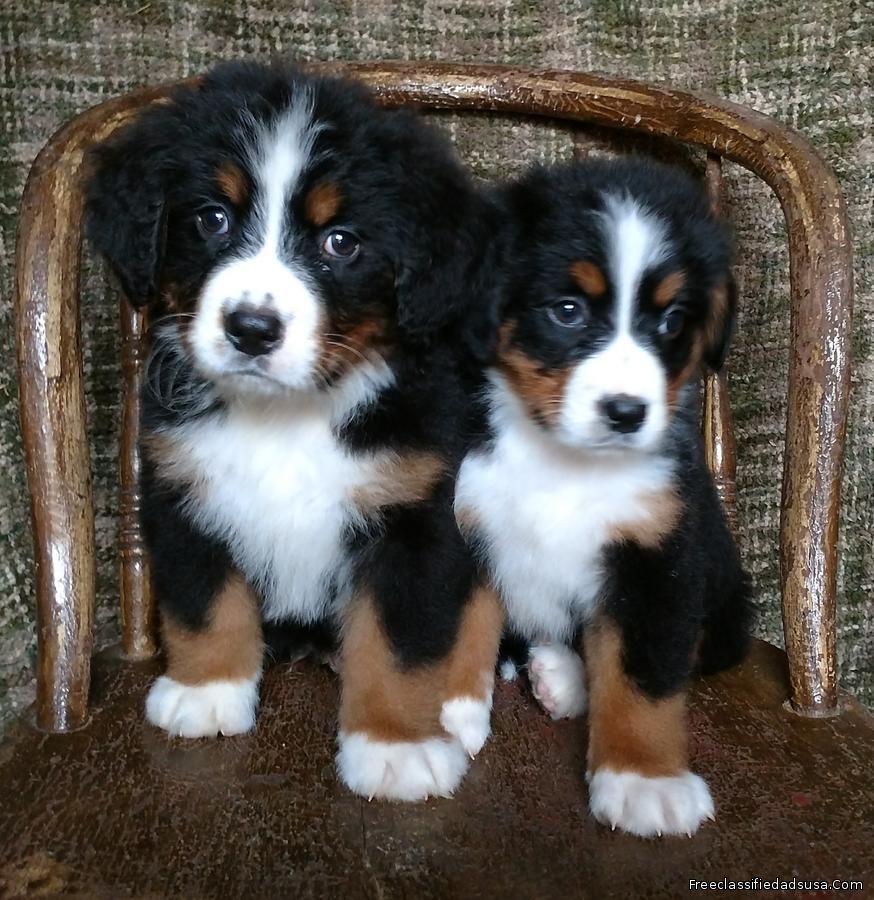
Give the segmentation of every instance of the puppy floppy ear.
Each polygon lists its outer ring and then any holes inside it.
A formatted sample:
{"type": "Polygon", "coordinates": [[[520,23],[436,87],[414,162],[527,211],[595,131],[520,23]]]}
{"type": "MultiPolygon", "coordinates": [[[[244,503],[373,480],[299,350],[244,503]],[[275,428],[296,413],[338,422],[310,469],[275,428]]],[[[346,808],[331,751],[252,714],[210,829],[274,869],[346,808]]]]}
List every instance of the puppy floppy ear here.
{"type": "Polygon", "coordinates": [[[423,271],[406,268],[397,283],[399,326],[409,334],[421,337],[448,328],[452,328],[452,336],[461,342],[466,353],[482,364],[489,359],[496,344],[498,321],[503,295],[503,257],[502,226],[499,207],[487,194],[479,193],[470,197],[462,218],[442,235],[429,235],[432,250],[423,271]]]}
{"type": "Polygon", "coordinates": [[[442,329],[460,316],[471,293],[466,278],[470,269],[469,243],[457,228],[450,228],[440,223],[434,223],[429,226],[413,229],[412,240],[416,246],[409,248],[399,266],[395,282],[398,324],[402,332],[412,337],[425,337],[442,329]]]}
{"type": "Polygon", "coordinates": [[[735,326],[737,309],[737,289],[735,280],[731,271],[727,271],[720,281],[710,290],[708,315],[705,327],[705,347],[704,360],[712,371],[718,372],[724,365],[735,326]]]}
{"type": "Polygon", "coordinates": [[[493,190],[483,196],[483,204],[477,218],[478,237],[476,242],[478,251],[469,280],[471,299],[465,314],[462,331],[462,339],[465,349],[477,363],[483,365],[491,363],[497,349],[499,330],[511,286],[510,281],[514,260],[517,255],[516,245],[517,237],[516,221],[511,215],[506,198],[499,190],[493,190]]]}
{"type": "Polygon", "coordinates": [[[166,153],[163,140],[157,143],[153,137],[158,117],[148,110],[142,118],[91,151],[89,181],[86,194],[85,227],[87,237],[98,251],[107,259],[127,298],[134,306],[142,306],[156,296],[159,286],[166,231],[165,208],[166,174],[162,159],[166,153]]]}
{"type": "Polygon", "coordinates": [[[427,339],[449,327],[457,327],[472,304],[477,302],[481,279],[484,248],[488,242],[486,219],[489,213],[489,204],[483,191],[475,186],[446,136],[422,123],[408,111],[397,111],[391,121],[395,183],[401,186],[398,206],[402,212],[403,224],[399,232],[398,255],[395,261],[395,289],[398,325],[402,333],[414,339],[427,339]]]}
{"type": "Polygon", "coordinates": [[[479,250],[474,276],[470,280],[473,296],[464,324],[463,339],[465,348],[478,363],[487,365],[493,361],[497,348],[502,320],[512,292],[520,275],[520,260],[525,258],[525,247],[537,239],[526,228],[545,214],[548,207],[546,170],[537,166],[528,172],[523,180],[505,183],[481,194],[482,206],[476,220],[479,231],[477,242],[479,250]]]}

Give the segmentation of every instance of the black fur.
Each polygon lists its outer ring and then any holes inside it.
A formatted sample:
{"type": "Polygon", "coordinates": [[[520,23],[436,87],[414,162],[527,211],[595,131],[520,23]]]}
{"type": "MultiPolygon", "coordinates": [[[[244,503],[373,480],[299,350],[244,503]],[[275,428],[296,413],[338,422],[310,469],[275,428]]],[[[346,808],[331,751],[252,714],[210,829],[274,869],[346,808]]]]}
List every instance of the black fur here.
{"type": "Polygon", "coordinates": [[[747,653],[752,612],[750,579],[741,566],[738,551],[726,525],[722,509],[700,449],[695,418],[689,415],[685,422],[688,440],[676,441],[674,454],[682,474],[677,484],[684,512],[678,525],[657,550],[627,542],[610,546],[605,553],[605,566],[608,574],[604,600],[605,613],[617,623],[623,636],[625,669],[647,695],[658,699],[683,689],[694,667],[708,675],[738,664],[747,653]]]}
{"type": "Polygon", "coordinates": [[[162,612],[169,613],[182,625],[191,629],[203,628],[214,597],[232,568],[231,554],[223,542],[205,534],[193,524],[184,511],[186,495],[163,481],[146,454],[141,475],[142,496],[141,517],[144,534],[149,551],[152,582],[157,594],[162,612]]]}

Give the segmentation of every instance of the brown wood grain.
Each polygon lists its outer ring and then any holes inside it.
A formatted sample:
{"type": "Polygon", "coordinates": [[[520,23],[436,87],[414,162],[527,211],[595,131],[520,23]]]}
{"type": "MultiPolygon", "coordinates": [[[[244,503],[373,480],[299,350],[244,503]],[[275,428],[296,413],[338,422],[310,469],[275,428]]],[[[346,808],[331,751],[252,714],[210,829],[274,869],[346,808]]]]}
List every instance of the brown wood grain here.
{"type": "MultiPolygon", "coordinates": [[[[726,101],[628,81],[572,72],[429,63],[329,63],[310,68],[354,75],[370,85],[385,105],[416,104],[424,107],[544,116],[684,142],[740,164],[767,182],[777,195],[787,220],[791,284],[791,351],[780,536],[783,617],[794,708],[807,715],[828,715],[837,705],[835,606],[839,504],[849,387],[852,263],[845,205],[835,177],[803,136],[752,110],[726,101]]],[[[80,246],[82,153],[89,144],[106,136],[146,104],[167,95],[169,86],[140,91],[106,103],[76,117],[50,140],[33,165],[23,197],[17,251],[17,310],[22,422],[34,526],[40,638],[38,717],[41,727],[59,730],[80,726],[86,717],[91,615],[94,587],[94,538],[83,405],[78,317],[78,263],[80,246]]]]}
{"type": "MultiPolygon", "coordinates": [[[[727,372],[725,368],[719,373],[708,372],[705,376],[702,417],[702,427],[706,461],[724,508],[729,525],[733,533],[737,533],[737,482],[736,477],[737,455],[733,421],[730,407],[727,372]]],[[[722,163],[720,158],[714,154],[708,154],[705,171],[705,183],[713,213],[723,215],[723,198],[722,163]]]]}
{"type": "Polygon", "coordinates": [[[127,658],[140,660],[157,653],[157,615],[152,595],[148,556],[140,521],[141,493],[141,463],[139,443],[141,403],[141,387],[148,350],[146,314],[122,300],[120,306],[121,344],[121,365],[123,385],[122,406],[122,424],[119,453],[120,490],[119,495],[119,562],[122,651],[127,658]]]}
{"type": "Polygon", "coordinates": [[[38,155],[30,171],[20,207],[16,253],[16,339],[22,436],[30,494],[35,556],[38,642],[36,725],[48,731],[72,731],[86,723],[90,673],[95,576],[94,519],[84,401],[79,306],[79,279],[82,212],[82,172],[86,147],[110,134],[160,91],[147,90],[86,111],[62,128],[38,155]]]}

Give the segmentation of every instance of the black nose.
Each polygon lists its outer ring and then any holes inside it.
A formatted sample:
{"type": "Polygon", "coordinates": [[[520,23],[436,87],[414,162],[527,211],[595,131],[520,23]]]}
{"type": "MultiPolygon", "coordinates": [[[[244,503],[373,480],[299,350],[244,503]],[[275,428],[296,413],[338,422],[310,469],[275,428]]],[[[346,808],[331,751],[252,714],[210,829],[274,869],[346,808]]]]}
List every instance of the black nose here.
{"type": "Polygon", "coordinates": [[[625,394],[620,394],[607,397],[600,401],[599,405],[601,412],[608,421],[612,430],[623,434],[636,432],[642,425],[646,417],[647,409],[647,403],[638,397],[625,394]]]}
{"type": "Polygon", "coordinates": [[[282,323],[277,314],[271,310],[242,307],[224,315],[224,329],[230,343],[239,351],[253,357],[269,353],[281,342],[283,331],[282,323]]]}

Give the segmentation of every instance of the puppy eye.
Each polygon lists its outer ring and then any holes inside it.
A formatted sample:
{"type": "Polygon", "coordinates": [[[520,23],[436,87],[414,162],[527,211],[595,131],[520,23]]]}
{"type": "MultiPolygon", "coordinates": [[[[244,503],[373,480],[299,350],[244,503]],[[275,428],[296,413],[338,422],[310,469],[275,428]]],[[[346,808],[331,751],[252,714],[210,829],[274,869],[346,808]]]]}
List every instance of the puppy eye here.
{"type": "Polygon", "coordinates": [[[222,206],[209,206],[201,209],[198,213],[196,218],[198,231],[204,239],[225,235],[230,231],[230,216],[222,206]]]}
{"type": "Polygon", "coordinates": [[[659,335],[668,340],[672,340],[677,338],[683,330],[685,323],[685,316],[682,310],[674,308],[668,311],[661,320],[657,329],[659,335]]]}
{"type": "Polygon", "coordinates": [[[586,308],[581,301],[570,298],[565,298],[547,308],[548,315],[555,324],[565,328],[577,328],[583,325],[586,319],[586,308]]]}
{"type": "Polygon", "coordinates": [[[353,259],[358,254],[360,247],[360,243],[354,235],[347,231],[337,230],[330,232],[325,238],[322,245],[322,252],[328,256],[346,261],[353,259]]]}

